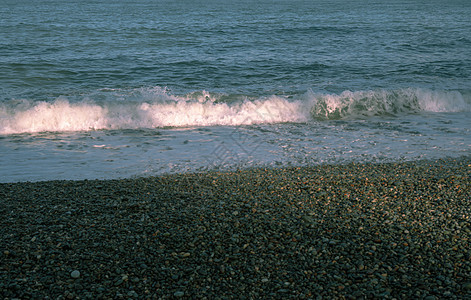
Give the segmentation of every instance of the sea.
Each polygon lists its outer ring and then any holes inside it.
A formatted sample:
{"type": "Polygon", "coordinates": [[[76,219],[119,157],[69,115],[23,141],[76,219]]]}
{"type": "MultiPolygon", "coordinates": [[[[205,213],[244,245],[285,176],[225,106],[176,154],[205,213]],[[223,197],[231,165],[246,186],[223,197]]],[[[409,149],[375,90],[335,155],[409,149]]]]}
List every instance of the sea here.
{"type": "Polygon", "coordinates": [[[0,6],[0,182],[134,178],[179,173],[334,164],[399,162],[463,157],[471,155],[471,1],[467,0],[162,0],[2,0],[0,6]]]}

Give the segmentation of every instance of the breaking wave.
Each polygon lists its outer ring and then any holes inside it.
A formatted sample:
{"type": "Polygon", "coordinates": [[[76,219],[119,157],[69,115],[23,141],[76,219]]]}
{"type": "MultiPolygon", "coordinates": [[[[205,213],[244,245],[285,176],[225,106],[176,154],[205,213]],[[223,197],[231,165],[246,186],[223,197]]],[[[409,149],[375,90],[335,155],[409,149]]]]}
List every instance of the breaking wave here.
{"type": "Polygon", "coordinates": [[[327,120],[348,118],[352,118],[387,115],[394,116],[403,114],[414,113],[422,111],[429,112],[454,112],[471,111],[471,99],[470,95],[465,95],[457,91],[434,91],[418,89],[401,89],[403,90],[389,91],[385,90],[375,91],[358,91],[356,92],[346,91],[339,95],[326,94],[322,95],[311,94],[314,99],[311,114],[316,119],[327,120]]]}
{"type": "Polygon", "coordinates": [[[241,95],[231,95],[198,91],[182,96],[173,95],[164,88],[155,87],[128,91],[120,90],[103,90],[78,100],[61,97],[51,102],[26,100],[16,100],[0,103],[0,134],[101,130],[201,126],[231,126],[267,123],[302,122],[318,120],[347,119],[386,115],[395,116],[423,111],[430,112],[454,112],[471,111],[471,95],[455,91],[435,91],[415,89],[344,92],[340,94],[322,94],[309,91],[302,95],[254,97],[241,95]]]}

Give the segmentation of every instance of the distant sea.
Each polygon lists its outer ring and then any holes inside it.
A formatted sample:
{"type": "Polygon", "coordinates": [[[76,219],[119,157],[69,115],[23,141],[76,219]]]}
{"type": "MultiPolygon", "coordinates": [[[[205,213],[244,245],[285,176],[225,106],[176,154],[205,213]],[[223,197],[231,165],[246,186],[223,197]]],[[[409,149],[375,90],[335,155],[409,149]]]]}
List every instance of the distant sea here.
{"type": "Polygon", "coordinates": [[[374,0],[370,1],[350,0],[268,0],[255,1],[229,0],[171,1],[149,0],[77,0],[3,0],[0,6],[0,182],[34,181],[64,179],[108,179],[159,175],[168,173],[264,167],[295,166],[357,162],[390,162],[470,156],[471,150],[471,0],[374,0]]]}

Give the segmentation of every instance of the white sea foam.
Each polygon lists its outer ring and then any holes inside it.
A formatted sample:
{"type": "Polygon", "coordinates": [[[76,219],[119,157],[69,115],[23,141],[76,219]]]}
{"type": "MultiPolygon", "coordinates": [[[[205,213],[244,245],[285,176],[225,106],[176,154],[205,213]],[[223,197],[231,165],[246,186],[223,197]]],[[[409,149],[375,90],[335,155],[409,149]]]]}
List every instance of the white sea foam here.
{"type": "Polygon", "coordinates": [[[233,126],[265,123],[306,122],[311,119],[322,120],[364,117],[380,115],[397,115],[419,111],[438,112],[448,112],[471,111],[471,100],[457,91],[444,92],[415,89],[407,89],[395,91],[360,91],[354,92],[346,91],[341,94],[317,94],[311,91],[293,98],[278,96],[254,98],[209,93],[205,91],[196,92],[183,96],[176,96],[161,88],[143,89],[126,93],[111,93],[106,100],[94,101],[92,96],[74,102],[61,97],[51,102],[20,100],[0,104],[0,134],[10,134],[52,131],[81,131],[115,129],[203,126],[233,126]]]}

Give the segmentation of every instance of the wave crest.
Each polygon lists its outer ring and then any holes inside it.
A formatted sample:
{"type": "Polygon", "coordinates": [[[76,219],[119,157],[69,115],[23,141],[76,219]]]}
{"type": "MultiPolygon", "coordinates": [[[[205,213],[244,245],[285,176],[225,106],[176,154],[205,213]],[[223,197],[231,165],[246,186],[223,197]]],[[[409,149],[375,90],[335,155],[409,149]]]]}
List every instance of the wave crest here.
{"type": "Polygon", "coordinates": [[[174,127],[203,126],[233,126],[265,123],[306,122],[310,120],[324,120],[360,118],[384,115],[400,115],[422,111],[435,112],[450,112],[471,111],[471,96],[457,91],[435,91],[415,89],[344,92],[340,94],[317,94],[310,91],[302,95],[286,97],[272,95],[267,97],[251,97],[243,95],[231,95],[198,91],[182,96],[173,95],[163,88],[155,87],[128,91],[116,90],[102,90],[99,95],[90,95],[84,99],[73,102],[63,97],[50,102],[41,101],[19,100],[0,103],[0,134],[10,134],[52,131],[77,131],[174,127]]]}
{"type": "Polygon", "coordinates": [[[313,104],[311,111],[312,117],[319,120],[328,120],[348,118],[353,118],[377,116],[396,116],[402,114],[414,113],[422,111],[433,112],[450,112],[471,111],[471,103],[469,97],[467,100],[460,92],[454,91],[435,91],[416,89],[402,89],[404,90],[388,91],[384,90],[376,91],[358,91],[356,92],[346,91],[339,95],[329,94],[312,94],[313,104]]]}

